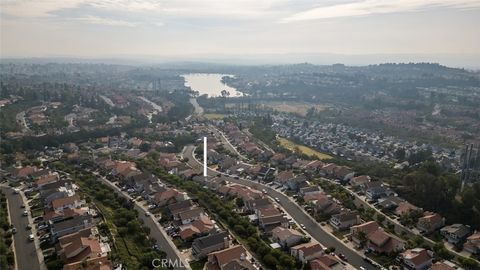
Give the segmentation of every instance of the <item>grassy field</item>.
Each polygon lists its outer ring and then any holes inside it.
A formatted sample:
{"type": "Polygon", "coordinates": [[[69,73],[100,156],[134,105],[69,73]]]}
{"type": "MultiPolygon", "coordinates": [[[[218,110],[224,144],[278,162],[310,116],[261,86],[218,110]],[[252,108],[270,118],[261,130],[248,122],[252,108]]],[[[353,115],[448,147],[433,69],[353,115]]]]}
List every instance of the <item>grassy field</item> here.
{"type": "Polygon", "coordinates": [[[225,118],[225,115],[224,114],[212,113],[208,113],[203,115],[206,119],[211,120],[220,120],[225,118]]]}
{"type": "Polygon", "coordinates": [[[303,116],[306,116],[308,110],[313,107],[318,112],[324,111],[327,106],[325,105],[309,103],[299,102],[267,102],[262,106],[267,107],[280,112],[293,113],[303,116]]]}
{"type": "Polygon", "coordinates": [[[300,152],[309,156],[314,156],[319,159],[322,160],[330,159],[333,158],[329,155],[320,152],[306,146],[297,144],[287,139],[279,137],[278,140],[282,146],[292,151],[296,151],[297,147],[300,152]]]}

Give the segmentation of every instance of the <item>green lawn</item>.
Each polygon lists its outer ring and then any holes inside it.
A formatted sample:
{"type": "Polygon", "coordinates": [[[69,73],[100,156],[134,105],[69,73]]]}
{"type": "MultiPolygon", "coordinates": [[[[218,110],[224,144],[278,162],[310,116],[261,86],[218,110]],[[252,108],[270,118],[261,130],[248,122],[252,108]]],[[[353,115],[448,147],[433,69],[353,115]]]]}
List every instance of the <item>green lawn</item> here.
{"type": "Polygon", "coordinates": [[[300,152],[309,156],[313,156],[321,160],[332,159],[332,156],[325,154],[306,146],[294,143],[294,142],[289,140],[285,138],[278,137],[278,142],[279,140],[280,145],[294,152],[297,150],[300,152]]]}

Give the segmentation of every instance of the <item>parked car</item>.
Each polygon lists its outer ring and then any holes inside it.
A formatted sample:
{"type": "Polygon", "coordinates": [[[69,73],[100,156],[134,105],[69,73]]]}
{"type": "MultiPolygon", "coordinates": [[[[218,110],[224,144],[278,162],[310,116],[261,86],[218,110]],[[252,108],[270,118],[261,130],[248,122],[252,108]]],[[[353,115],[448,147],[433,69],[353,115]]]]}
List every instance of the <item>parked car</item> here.
{"type": "Polygon", "coordinates": [[[303,224],[300,224],[300,227],[305,230],[306,228],[307,227],[303,224]]]}
{"type": "Polygon", "coordinates": [[[15,234],[17,231],[18,230],[14,227],[10,230],[12,230],[12,234],[15,234]]]}
{"type": "Polygon", "coordinates": [[[23,211],[23,216],[28,216],[28,211],[26,210],[23,211]]]}
{"type": "Polygon", "coordinates": [[[348,260],[344,254],[343,253],[339,253],[338,256],[338,257],[344,261],[348,261],[348,260]]]}
{"type": "Polygon", "coordinates": [[[31,233],[28,237],[28,238],[30,241],[34,241],[34,235],[32,234],[31,233]]]}

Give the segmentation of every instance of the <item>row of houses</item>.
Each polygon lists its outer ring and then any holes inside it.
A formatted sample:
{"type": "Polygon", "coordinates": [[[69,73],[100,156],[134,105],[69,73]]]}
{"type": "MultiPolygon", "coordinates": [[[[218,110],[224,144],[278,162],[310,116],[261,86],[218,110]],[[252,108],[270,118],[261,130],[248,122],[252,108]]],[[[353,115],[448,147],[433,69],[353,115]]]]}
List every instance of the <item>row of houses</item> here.
{"type": "MultiPolygon", "coordinates": [[[[113,175],[112,180],[118,181],[121,188],[134,195],[140,195],[147,201],[152,212],[160,211],[162,216],[161,220],[165,225],[167,234],[173,238],[178,238],[186,242],[191,242],[192,255],[196,261],[207,258],[206,269],[256,269],[252,263],[251,256],[242,245],[233,245],[233,239],[227,232],[222,230],[209,216],[203,208],[189,198],[185,192],[166,186],[154,175],[138,170],[133,162],[106,160],[98,164],[104,169],[104,175],[113,175]]],[[[175,155],[161,152],[158,163],[168,169],[181,168],[175,155]]]]}
{"type": "Polygon", "coordinates": [[[52,171],[48,169],[26,166],[27,167],[17,168],[12,174],[12,176],[23,180],[29,188],[25,189],[25,195],[30,196],[37,194],[39,199],[38,207],[43,211],[43,215],[36,218],[38,235],[40,240],[40,244],[49,242],[49,245],[53,244],[57,256],[64,264],[63,269],[67,270],[90,269],[88,270],[101,269],[111,269],[112,265],[108,257],[110,251],[109,240],[99,234],[96,224],[98,220],[97,210],[86,202],[84,198],[78,193],[79,187],[74,184],[67,175],[52,171]]]}

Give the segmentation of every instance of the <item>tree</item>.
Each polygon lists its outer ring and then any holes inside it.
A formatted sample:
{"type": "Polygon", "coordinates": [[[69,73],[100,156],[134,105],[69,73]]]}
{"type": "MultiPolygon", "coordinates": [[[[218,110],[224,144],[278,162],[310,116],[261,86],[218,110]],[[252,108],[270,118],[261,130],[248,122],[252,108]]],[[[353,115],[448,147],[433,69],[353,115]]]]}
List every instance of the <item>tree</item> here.
{"type": "Polygon", "coordinates": [[[144,152],[148,152],[150,150],[151,146],[149,143],[142,143],[139,147],[140,151],[144,152]]]}

